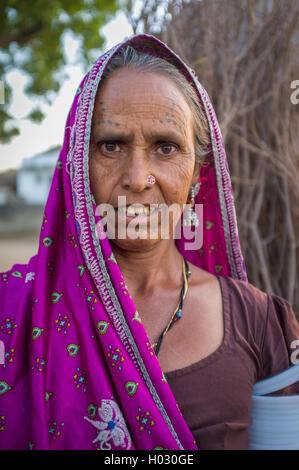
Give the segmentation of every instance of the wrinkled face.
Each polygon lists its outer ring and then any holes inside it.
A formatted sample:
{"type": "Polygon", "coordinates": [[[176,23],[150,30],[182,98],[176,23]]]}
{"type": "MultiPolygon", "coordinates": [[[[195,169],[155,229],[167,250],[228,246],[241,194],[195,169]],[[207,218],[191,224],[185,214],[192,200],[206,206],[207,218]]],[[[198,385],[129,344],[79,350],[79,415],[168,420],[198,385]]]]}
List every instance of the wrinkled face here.
{"type": "Polygon", "coordinates": [[[90,144],[90,174],[91,188],[97,204],[107,203],[115,208],[115,224],[116,228],[124,219],[127,229],[129,225],[139,229],[140,236],[132,238],[129,233],[123,238],[116,237],[112,242],[120,247],[130,250],[148,250],[161,240],[161,213],[155,211],[151,214],[140,214],[138,220],[133,212],[126,213],[123,207],[119,212],[118,207],[121,200],[121,206],[127,206],[139,203],[146,207],[155,204],[179,207],[180,211],[170,215],[171,219],[170,228],[178,219],[187,201],[190,185],[197,182],[199,174],[199,166],[195,163],[193,125],[191,111],[182,93],[170,79],[161,75],[136,71],[125,67],[114,72],[103,84],[98,91],[95,103],[90,144]],[[159,230],[158,236],[152,236],[149,222],[158,222],[159,230]],[[146,181],[149,175],[155,176],[155,184],[146,181]],[[121,195],[126,198],[118,199],[121,195]]]}

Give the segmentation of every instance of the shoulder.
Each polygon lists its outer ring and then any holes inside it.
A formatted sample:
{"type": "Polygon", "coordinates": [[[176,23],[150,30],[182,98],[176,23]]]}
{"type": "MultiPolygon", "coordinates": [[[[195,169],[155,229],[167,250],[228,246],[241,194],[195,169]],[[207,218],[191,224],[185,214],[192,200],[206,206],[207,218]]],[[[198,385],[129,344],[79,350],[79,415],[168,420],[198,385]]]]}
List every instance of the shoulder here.
{"type": "Polygon", "coordinates": [[[259,317],[262,312],[267,312],[269,301],[269,295],[248,282],[227,277],[219,276],[215,275],[191,265],[192,277],[194,276],[193,281],[199,285],[204,285],[207,295],[214,296],[217,290],[221,292],[224,310],[235,310],[244,314],[248,313],[251,317],[259,312],[259,317]]]}
{"type": "Polygon", "coordinates": [[[224,313],[231,312],[236,322],[238,317],[242,321],[248,324],[254,322],[256,318],[260,322],[265,321],[267,313],[269,301],[268,295],[264,292],[248,282],[227,277],[218,276],[196,267],[191,264],[191,269],[190,286],[195,285],[198,296],[203,296],[211,302],[218,297],[218,302],[222,302],[224,313]]]}
{"type": "Polygon", "coordinates": [[[269,295],[248,282],[227,277],[216,276],[221,288],[224,314],[230,323],[233,335],[236,339],[243,338],[257,350],[260,350],[266,330],[269,306],[269,295]]]}
{"type": "Polygon", "coordinates": [[[224,296],[228,297],[235,305],[242,307],[242,310],[248,310],[248,309],[252,312],[260,311],[260,310],[264,311],[268,309],[269,295],[249,282],[228,277],[217,276],[224,296]]]}
{"type": "Polygon", "coordinates": [[[276,316],[283,320],[284,317],[298,324],[291,303],[282,297],[273,293],[271,294],[267,293],[256,287],[249,282],[234,279],[230,277],[218,277],[220,283],[224,294],[226,294],[235,305],[242,307],[242,310],[249,310],[252,314],[256,313],[263,317],[266,317],[267,321],[271,321],[271,317],[276,316]]]}
{"type": "Polygon", "coordinates": [[[299,324],[290,302],[280,296],[273,294],[268,294],[247,282],[228,278],[221,278],[220,282],[230,302],[232,323],[237,327],[238,331],[242,331],[244,337],[259,351],[262,367],[260,378],[268,377],[280,372],[291,365],[291,359],[294,346],[298,344],[299,336],[299,324]]]}
{"type": "Polygon", "coordinates": [[[221,276],[215,276],[208,273],[200,273],[206,284],[207,299],[216,297],[216,283],[221,289],[223,313],[231,338],[251,351],[259,365],[258,378],[268,377],[285,369],[290,365],[290,359],[294,353],[294,345],[298,346],[299,338],[299,325],[290,302],[278,295],[266,293],[249,282],[221,276]]]}
{"type": "Polygon", "coordinates": [[[227,277],[218,277],[222,291],[224,300],[230,307],[233,312],[239,312],[239,316],[254,328],[260,331],[261,327],[268,328],[268,331],[279,323],[282,327],[286,324],[291,324],[296,331],[298,323],[291,305],[286,299],[274,294],[269,294],[256,287],[248,282],[227,277]]]}

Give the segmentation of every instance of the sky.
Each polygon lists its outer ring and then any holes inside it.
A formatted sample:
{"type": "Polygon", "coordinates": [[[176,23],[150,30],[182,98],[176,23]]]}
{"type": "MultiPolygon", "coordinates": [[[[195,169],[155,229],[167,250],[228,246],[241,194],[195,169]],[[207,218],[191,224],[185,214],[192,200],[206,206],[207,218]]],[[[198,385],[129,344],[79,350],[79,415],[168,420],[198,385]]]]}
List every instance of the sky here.
{"type": "MultiPolygon", "coordinates": [[[[50,105],[42,105],[41,108],[44,112],[46,116],[41,124],[35,124],[24,118],[36,105],[36,101],[31,100],[25,95],[23,90],[27,80],[25,75],[19,71],[12,71],[7,76],[7,80],[12,88],[13,92],[13,99],[10,107],[10,111],[15,117],[20,129],[20,135],[13,138],[11,142],[7,144],[0,144],[0,172],[4,171],[8,169],[20,167],[23,159],[36,155],[58,145],[62,145],[65,124],[68,112],[73,100],[75,92],[83,77],[83,72],[81,67],[74,65],[76,51],[78,47],[78,42],[70,35],[66,35],[64,47],[66,49],[69,65],[65,68],[69,78],[65,80],[59,92],[50,105]]],[[[103,51],[107,50],[125,38],[133,34],[132,29],[126,19],[124,13],[119,12],[114,19],[100,30],[107,41],[103,51]]]]}

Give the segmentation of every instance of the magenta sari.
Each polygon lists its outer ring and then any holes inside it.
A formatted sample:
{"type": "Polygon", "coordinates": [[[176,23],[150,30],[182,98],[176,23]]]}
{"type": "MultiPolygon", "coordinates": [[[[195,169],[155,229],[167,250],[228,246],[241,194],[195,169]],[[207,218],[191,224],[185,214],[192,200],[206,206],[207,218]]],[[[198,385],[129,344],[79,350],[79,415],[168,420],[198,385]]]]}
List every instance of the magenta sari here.
{"type": "Polygon", "coordinates": [[[173,62],[195,86],[210,127],[212,158],[202,166],[201,177],[207,178],[195,201],[204,207],[203,245],[200,249],[187,250],[183,239],[176,241],[178,250],[193,264],[214,274],[246,280],[246,273],[240,248],[230,179],[223,143],[215,114],[206,92],[186,65],[165,45],[152,36],[138,35],[116,46],[97,60],[78,88],[66,124],[64,141],[54,174],[42,221],[38,253],[30,259],[27,265],[14,265],[10,271],[0,274],[0,339],[5,349],[5,363],[0,365],[0,449],[95,449],[110,450],[197,449],[194,439],[180,411],[155,355],[115,259],[108,239],[104,236],[98,239],[96,207],[90,190],[88,160],[90,131],[95,95],[107,62],[123,44],[130,44],[173,62]]]}

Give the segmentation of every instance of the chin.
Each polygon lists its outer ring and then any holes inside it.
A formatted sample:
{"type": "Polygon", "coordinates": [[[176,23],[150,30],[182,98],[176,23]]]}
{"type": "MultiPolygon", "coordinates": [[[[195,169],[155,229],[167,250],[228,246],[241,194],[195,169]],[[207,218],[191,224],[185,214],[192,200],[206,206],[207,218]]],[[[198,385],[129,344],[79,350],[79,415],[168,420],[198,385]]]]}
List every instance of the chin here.
{"type": "Polygon", "coordinates": [[[112,250],[114,246],[115,247],[123,251],[134,252],[144,252],[151,251],[158,244],[162,242],[162,240],[158,239],[135,239],[127,238],[125,239],[118,239],[110,240],[111,246],[112,244],[112,250]]]}

